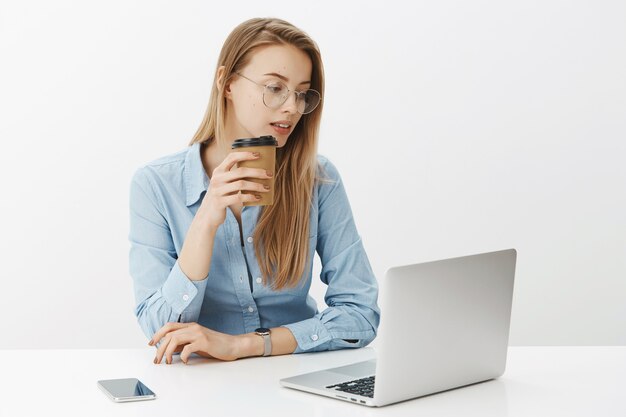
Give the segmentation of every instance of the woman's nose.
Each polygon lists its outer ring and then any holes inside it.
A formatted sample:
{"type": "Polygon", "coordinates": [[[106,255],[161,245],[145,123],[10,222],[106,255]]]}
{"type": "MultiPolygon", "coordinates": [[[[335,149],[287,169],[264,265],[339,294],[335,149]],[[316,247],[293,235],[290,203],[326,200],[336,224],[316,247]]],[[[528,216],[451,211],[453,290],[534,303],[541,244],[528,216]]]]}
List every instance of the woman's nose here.
{"type": "Polygon", "coordinates": [[[285,102],[283,103],[282,107],[283,111],[289,111],[289,113],[294,114],[297,112],[297,93],[293,92],[290,92],[285,102]]]}

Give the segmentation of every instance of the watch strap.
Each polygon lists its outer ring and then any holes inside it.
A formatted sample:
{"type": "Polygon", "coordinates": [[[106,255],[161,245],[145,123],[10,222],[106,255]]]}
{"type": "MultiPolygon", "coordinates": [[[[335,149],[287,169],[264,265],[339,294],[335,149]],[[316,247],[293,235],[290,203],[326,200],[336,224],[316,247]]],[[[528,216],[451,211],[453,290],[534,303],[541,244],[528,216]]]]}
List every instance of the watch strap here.
{"type": "Polygon", "coordinates": [[[255,330],[255,334],[262,337],[264,342],[264,351],[263,356],[270,356],[271,354],[272,349],[271,338],[271,333],[270,329],[264,328],[259,328],[255,330]]]}
{"type": "Polygon", "coordinates": [[[271,341],[271,337],[269,333],[267,333],[262,336],[264,340],[264,352],[263,356],[270,356],[271,354],[272,348],[271,341]]]}

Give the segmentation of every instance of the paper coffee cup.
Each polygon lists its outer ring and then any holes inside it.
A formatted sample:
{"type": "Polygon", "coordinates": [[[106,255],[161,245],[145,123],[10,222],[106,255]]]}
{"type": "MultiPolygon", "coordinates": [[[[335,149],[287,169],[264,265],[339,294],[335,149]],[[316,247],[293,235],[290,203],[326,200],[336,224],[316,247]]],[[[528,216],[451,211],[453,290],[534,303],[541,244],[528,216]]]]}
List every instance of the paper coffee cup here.
{"type": "Polygon", "coordinates": [[[267,192],[263,192],[241,191],[245,194],[257,194],[261,195],[261,199],[256,201],[242,203],[245,206],[259,206],[272,205],[274,200],[275,169],[277,141],[273,136],[263,136],[256,138],[236,139],[232,145],[232,152],[258,152],[261,156],[254,160],[248,160],[237,163],[239,167],[246,167],[263,169],[274,174],[271,178],[267,179],[251,178],[245,178],[245,180],[269,185],[271,189],[267,192]]]}

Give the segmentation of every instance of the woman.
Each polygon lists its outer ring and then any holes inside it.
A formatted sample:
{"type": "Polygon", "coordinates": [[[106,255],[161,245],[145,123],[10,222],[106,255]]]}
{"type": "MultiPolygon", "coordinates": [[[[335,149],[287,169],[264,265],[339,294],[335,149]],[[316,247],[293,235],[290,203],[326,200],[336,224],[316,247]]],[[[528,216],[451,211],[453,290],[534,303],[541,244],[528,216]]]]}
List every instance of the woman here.
{"type": "Polygon", "coordinates": [[[150,345],[158,346],[154,363],[172,363],[172,355],[177,352],[186,364],[192,353],[224,360],[365,346],[375,338],[380,316],[377,304],[378,286],[355,226],[347,197],[337,170],[326,158],[317,155],[317,140],[321,116],[324,85],[323,67],[318,47],[303,31],[279,19],[251,19],[236,27],[224,43],[219,59],[206,116],[187,149],[145,165],[133,175],[130,193],[130,272],[134,280],[137,305],[135,313],[150,345]],[[238,167],[237,163],[259,157],[251,152],[229,152],[234,139],[272,135],[277,139],[276,172],[238,167]],[[328,286],[325,298],[328,308],[319,313],[309,292],[312,272],[312,261],[316,248],[322,264],[321,280],[328,286]],[[275,176],[274,204],[270,206],[243,206],[244,202],[256,201],[268,189],[251,179],[267,179],[275,176]]]}

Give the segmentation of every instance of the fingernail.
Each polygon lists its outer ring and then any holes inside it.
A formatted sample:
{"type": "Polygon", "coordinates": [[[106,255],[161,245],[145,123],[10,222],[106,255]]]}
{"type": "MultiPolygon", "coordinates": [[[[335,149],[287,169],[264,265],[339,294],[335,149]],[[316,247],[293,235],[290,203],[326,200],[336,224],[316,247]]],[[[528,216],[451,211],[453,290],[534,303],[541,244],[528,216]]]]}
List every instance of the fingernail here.
{"type": "Polygon", "coordinates": [[[255,157],[259,157],[260,156],[260,152],[253,152],[253,156],[255,157]]]}
{"type": "Polygon", "coordinates": [[[169,365],[171,364],[171,361],[168,359],[166,359],[166,364],[169,365]]]}
{"type": "Polygon", "coordinates": [[[270,188],[270,186],[268,185],[264,185],[264,188],[267,190],[271,189],[270,188]]]}
{"type": "Polygon", "coordinates": [[[154,343],[151,339],[148,344],[150,346],[152,346],[154,343]]]}
{"type": "Polygon", "coordinates": [[[157,359],[155,356],[153,363],[154,361],[154,364],[157,364],[157,359]]]}
{"type": "Polygon", "coordinates": [[[255,197],[258,201],[259,200],[262,198],[261,195],[255,195],[255,197]]]}
{"type": "Polygon", "coordinates": [[[274,176],[273,175],[273,173],[269,171],[266,171],[267,175],[270,177],[274,176]]]}

